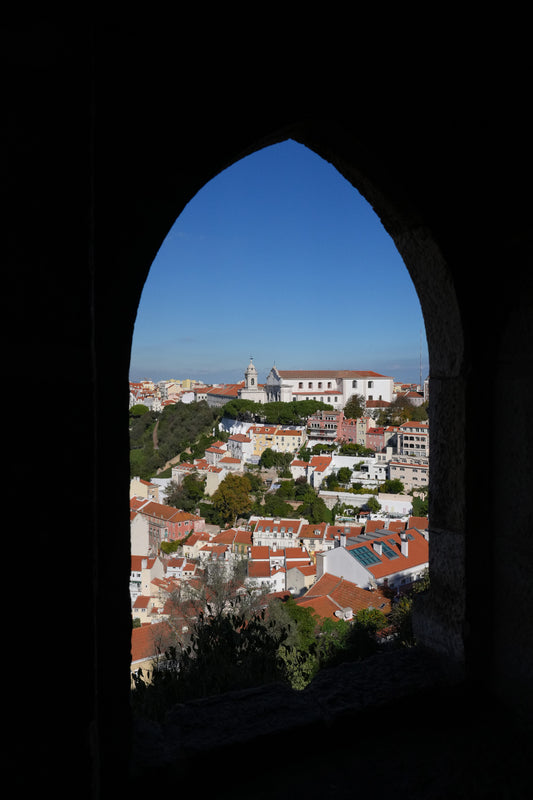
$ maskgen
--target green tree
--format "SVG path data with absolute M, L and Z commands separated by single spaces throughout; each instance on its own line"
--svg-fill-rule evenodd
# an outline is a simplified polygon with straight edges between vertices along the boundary
M 307 481 L 304 476 L 301 476 L 295 480 L 294 485 L 294 499 L 302 501 L 306 498 L 311 496 L 315 494 L 314 490 Z
M 348 467 L 341 467 L 337 473 L 337 478 L 341 484 L 349 484 L 352 473 L 352 470 Z
M 379 491 L 384 493 L 399 494 L 404 493 L 404 486 L 403 482 L 398 479 L 387 479 L 379 486 Z
M 144 414 L 149 412 L 149 408 L 143 404 L 137 404 L 132 406 L 129 410 L 129 414 L 130 418 L 137 418 L 144 415 Z
M 261 422 L 267 424 L 305 425 L 306 419 L 318 410 L 333 410 L 331 405 L 314 400 L 285 402 L 255 403 L 249 400 L 236 399 L 227 402 L 222 408 L 223 415 L 234 419 Z
M 410 418 L 413 421 L 428 421 L 428 403 L 424 403 L 419 406 L 413 406 Z
M 265 497 L 263 503 L 254 505 L 254 512 L 261 516 L 274 517 L 279 517 L 293 519 L 298 517 L 298 512 L 288 503 L 276 493 L 268 493 Z
M 377 513 L 381 509 L 381 505 L 375 496 L 369 498 L 365 505 L 366 509 L 372 513 Z
M 342 455 L 365 456 L 374 454 L 372 450 L 361 445 L 357 443 L 350 442 L 342 443 L 339 449 L 339 453 Z
M 222 481 L 212 497 L 212 504 L 220 516 L 224 523 L 235 524 L 237 517 L 241 516 L 246 517 L 250 512 L 252 504 L 250 496 L 251 486 L 249 479 L 245 475 L 232 474 L 228 474 L 224 480 Z
M 413 598 L 408 595 L 404 595 L 394 604 L 389 617 L 389 623 L 394 627 L 399 643 L 403 646 L 412 646 L 415 642 L 412 623 Z
M 413 516 L 428 517 L 428 499 L 427 494 L 425 498 L 418 496 L 413 496 L 412 507 L 412 512 Z
M 427 569 L 422 576 L 417 582 L 413 584 L 408 594 L 402 595 L 394 604 L 388 619 L 389 623 L 395 628 L 399 643 L 403 646 L 410 647 L 416 645 L 416 640 L 413 629 L 412 622 L 413 610 L 417 602 L 417 597 L 428 590 L 430 585 L 429 571 Z
M 260 460 L 260 466 L 266 468 L 276 468 L 278 475 L 283 476 L 290 477 L 290 472 L 288 469 L 293 458 L 291 453 L 276 451 L 270 448 L 266 448 L 261 455 Z
M 304 502 L 297 508 L 297 514 L 300 516 L 308 519 L 310 523 L 332 522 L 331 512 L 326 505 L 323 499 L 319 497 L 313 492 L 312 496 L 310 495 L 304 499 Z
M 266 448 L 261 454 L 259 464 L 260 462 L 261 467 L 269 469 L 275 466 L 276 462 L 276 455 L 275 451 L 270 448 Z
M 326 488 L 330 491 L 335 491 L 340 489 L 339 481 L 336 473 L 331 473 L 325 477 L 325 482 Z
M 298 458 L 303 461 L 308 462 L 311 460 L 312 454 L 311 449 L 305 446 L 305 445 L 300 448 L 298 455 Z
M 279 487 L 276 492 L 276 495 L 282 499 L 287 500 L 293 500 L 295 497 L 295 483 L 293 479 L 281 481 Z
M 351 419 L 356 419 L 361 417 L 364 415 L 365 407 L 365 401 L 363 396 L 358 394 L 353 394 L 349 399 L 344 408 L 344 417 Z
M 205 488 L 205 481 L 196 473 L 192 473 L 185 476 L 179 486 L 174 480 L 168 486 L 165 495 L 165 502 L 166 504 L 180 509 L 184 511 L 190 512 L 197 508 L 204 496 Z
M 235 690 L 248 688 L 286 680 L 286 668 L 280 653 L 280 648 L 285 638 L 285 631 L 270 625 L 265 619 L 265 611 L 248 616 L 241 611 L 237 600 L 229 613 L 216 615 L 200 613 L 188 643 L 177 642 L 167 648 L 155 667 L 150 682 L 142 672 L 134 677 L 135 685 L 132 694 L 132 708 L 135 716 L 161 721 L 168 710 L 174 704 Z
M 285 638 L 278 651 L 284 664 L 286 679 L 293 689 L 301 690 L 311 681 L 318 671 L 319 667 L 319 661 L 317 657 L 317 640 L 316 635 L 319 623 L 313 610 L 299 605 L 291 597 L 287 601 L 271 600 L 268 606 L 267 617 L 274 631 L 285 631 Z

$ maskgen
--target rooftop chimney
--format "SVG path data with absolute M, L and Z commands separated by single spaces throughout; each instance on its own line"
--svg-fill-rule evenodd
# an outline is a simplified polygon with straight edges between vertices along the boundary
M 401 533 L 400 538 L 401 552 L 403 556 L 407 557 L 408 555 L 408 540 L 406 535 L 402 534 Z

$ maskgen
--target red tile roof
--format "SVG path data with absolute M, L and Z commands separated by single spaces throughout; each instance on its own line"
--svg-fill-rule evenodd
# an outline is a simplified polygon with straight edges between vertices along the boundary
M 261 518 L 256 521 L 254 532 L 264 532 L 267 526 L 273 530 L 270 532 L 278 532 L 282 527 L 286 528 L 291 527 L 295 533 L 297 531 L 300 525 L 301 521 L 300 519 L 281 519 L 269 517 L 271 518 Z
M 288 547 L 283 550 L 286 559 L 298 559 L 304 561 L 309 561 L 309 556 L 306 550 L 299 547 Z M 279 553 L 279 550 L 275 551 Z M 272 550 L 271 553 L 272 556 Z
M 142 571 L 142 562 L 146 560 L 146 568 L 151 569 L 155 562 L 157 558 L 150 558 L 146 556 L 138 555 L 131 555 L 131 571 Z
M 407 525 L 408 528 L 416 528 L 420 530 L 427 530 L 429 523 L 428 517 L 420 517 L 410 516 Z
M 312 575 L 316 575 L 316 564 L 298 563 L 294 565 L 287 565 L 287 569 L 296 569 L 300 571 L 303 575 L 307 576 Z
M 385 528 L 385 520 L 369 520 L 365 522 L 365 533 L 376 532 L 374 531 L 380 530 Z
M 315 468 L 315 471 L 320 472 L 324 471 L 332 462 L 332 458 L 327 456 L 313 456 L 310 462 L 310 466 Z
M 210 541 L 210 535 L 206 532 L 197 532 L 191 534 L 186 541 L 186 545 L 188 546 L 196 544 L 196 542 L 201 541 Z
M 250 558 L 254 560 L 268 560 L 270 553 L 270 548 L 267 546 L 263 546 L 253 545 L 250 550 Z
M 144 660 L 154 657 L 160 652 L 162 652 L 168 647 L 171 642 L 172 630 L 164 621 L 152 624 L 144 625 L 139 628 L 133 628 L 131 638 L 131 658 L 132 662 Z
M 345 525 L 328 525 L 326 539 L 333 539 L 337 536 L 344 535 L 344 534 L 348 537 L 354 537 L 360 535 L 363 530 L 364 525 L 358 525 L 349 524 Z
M 390 600 L 379 590 L 372 591 L 364 589 L 345 579 L 326 573 L 301 597 L 296 599 L 298 605 L 313 608 L 319 617 L 336 618 L 335 611 L 345 608 L 352 608 L 354 614 L 361 610 L 372 607 L 388 614 L 391 609 Z
M 406 529 L 407 525 L 408 524 L 404 521 L 398 520 L 393 520 L 388 523 L 389 530 L 396 532 L 402 531 Z
M 132 607 L 136 609 L 139 608 L 148 608 L 151 601 L 151 597 L 143 595 L 139 595 L 136 599 Z
M 244 386 L 244 381 L 237 384 L 228 384 L 221 386 L 216 386 L 211 388 L 206 391 L 206 395 L 207 394 L 215 396 L 230 397 L 237 397 L 240 391 Z
M 271 570 L 270 563 L 267 559 L 267 561 L 248 561 L 248 577 L 252 578 L 269 577 L 271 576 Z
M 372 377 L 377 378 L 388 377 L 372 371 L 362 370 L 364 371 L 352 370 L 277 370 L 282 378 L 293 380 L 300 378 L 305 379 L 309 379 L 325 377 L 336 378 L 359 378 Z
M 352 551 L 360 547 L 366 547 L 378 555 L 379 563 L 369 564 L 366 568 L 376 579 L 380 579 L 412 567 L 421 566 L 429 562 L 429 549 L 428 542 L 421 533 L 414 529 L 406 529 L 406 532 L 399 533 L 388 530 L 383 531 L 383 535 L 368 541 L 348 547 L 347 551 Z M 373 543 L 385 543 L 394 551 L 399 554 L 399 558 L 389 559 L 385 555 L 379 556 L 373 548 Z M 413 537 L 408 542 L 408 556 L 401 555 L 401 536 L 409 534 Z
M 139 509 L 141 513 L 161 519 L 174 522 L 182 521 L 195 521 L 201 519 L 201 518 L 187 512 L 181 511 L 172 506 L 151 501 Z

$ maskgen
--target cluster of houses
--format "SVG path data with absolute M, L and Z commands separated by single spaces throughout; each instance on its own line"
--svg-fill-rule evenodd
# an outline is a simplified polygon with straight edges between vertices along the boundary
M 171 403 L 205 400 L 212 405 L 221 406 L 234 398 L 251 399 L 259 403 L 277 400 L 284 402 L 300 399 L 316 399 L 329 403 L 333 409 L 312 414 L 304 426 L 260 425 L 223 418 L 219 427 L 229 435 L 226 442 L 216 442 L 206 452 L 204 458 L 176 465 L 172 473 L 172 480 L 179 484 L 185 475 L 194 470 L 205 480 L 206 495 L 212 495 L 229 472 L 243 472 L 247 465 L 258 463 L 265 449 L 295 455 L 290 469 L 294 478 L 304 476 L 314 488 L 319 489 L 324 479 L 342 466 L 348 466 L 353 473 L 350 481 L 372 489 L 387 479 L 400 480 L 406 492 L 419 488 L 427 488 L 429 479 L 429 425 L 423 422 L 406 422 L 398 426 L 376 426 L 375 416 L 401 394 L 415 406 L 427 400 L 427 382 L 422 392 L 419 386 L 396 384 L 392 378 L 368 371 L 285 371 L 272 367 L 265 384 L 259 384 L 255 365 L 250 361 L 243 381 L 237 384 L 208 386 L 192 379 L 160 381 L 157 385 L 149 381 L 130 384 L 130 404 L 143 403 L 156 411 Z M 338 444 L 356 443 L 375 454 L 370 458 L 341 459 L 340 455 L 328 459 L 316 457 L 305 463 L 296 457 L 302 447 L 318 444 Z M 342 409 L 354 393 L 362 399 L 365 411 L 359 419 L 346 418 Z
M 133 477 L 130 488 L 131 569 L 130 588 L 132 618 L 141 624 L 132 631 L 132 672 L 151 663 L 160 644 L 163 630 L 185 634 L 199 610 L 197 600 L 207 572 L 214 563 L 228 570 L 238 562 L 245 565 L 240 592 L 282 597 L 291 596 L 323 618 L 349 619 L 362 608 L 379 608 L 388 614 L 393 594 L 402 592 L 420 578 L 428 566 L 428 519 L 412 516 L 412 501 L 408 495 L 379 495 L 382 516 L 374 519 L 358 511 L 372 495 L 360 492 L 377 487 L 387 479 L 400 479 L 406 492 L 427 487 L 429 476 L 429 431 L 427 422 L 410 422 L 384 428 L 376 426 L 374 415 L 402 392 L 416 405 L 426 399 L 419 387 L 399 386 L 390 378 L 371 372 L 345 371 L 283 371 L 273 367 L 263 385 L 259 383 L 252 359 L 240 384 L 207 386 L 195 380 L 130 384 L 130 406 L 141 402 L 157 412 L 169 403 L 203 401 L 218 407 L 237 397 L 262 402 L 319 399 L 333 407 L 310 416 L 305 426 L 259 425 L 224 418 L 220 423 L 227 436 L 207 449 L 203 458 L 174 464 L 171 478 L 146 481 Z M 282 519 L 251 517 L 245 525 L 224 530 L 206 524 L 203 518 L 162 503 L 162 491 L 171 480 L 179 485 L 187 474 L 196 474 L 204 480 L 205 494 L 211 496 L 229 473 L 242 473 L 258 462 L 266 448 L 292 455 L 289 468 L 293 479 L 304 478 L 332 509 L 338 502 L 354 508 L 352 516 L 336 520 L 335 524 L 314 524 L 305 519 Z M 318 443 L 356 443 L 372 451 L 372 456 L 353 456 L 331 453 L 300 458 L 299 452 Z M 347 419 L 342 410 L 353 393 L 363 398 L 365 411 L 360 419 Z M 338 473 L 343 466 L 350 469 L 350 480 L 341 489 L 328 490 L 327 476 Z M 179 555 L 166 555 L 162 543 L 179 541 Z M 356 495 L 350 491 L 352 483 L 361 487 Z
M 426 518 L 407 516 L 402 519 L 362 517 L 359 521 L 314 524 L 305 519 L 283 519 L 252 516 L 245 525 L 222 530 L 216 526 L 210 526 L 200 517 L 142 497 L 132 496 L 130 500 L 131 560 L 130 593 L 132 618 L 141 624 L 132 631 L 132 672 L 149 666 L 155 655 L 161 630 L 172 631 L 179 636 L 187 634 L 192 621 L 204 608 L 197 606 L 206 573 L 214 563 L 229 571 L 238 563 L 245 566 L 240 593 L 261 595 L 266 606 L 270 597 L 294 597 L 297 603 L 312 608 L 319 617 L 348 620 L 362 608 L 376 608 L 388 613 L 391 609 L 391 597 L 404 591 L 421 578 L 428 566 L 428 530 Z M 162 541 L 181 541 L 179 555 L 166 555 L 161 548 Z
M 427 422 L 408 422 L 386 428 L 367 427 L 366 445 L 373 454 L 365 457 L 334 454 L 312 456 L 307 460 L 298 457 L 301 447 L 311 447 L 321 441 L 309 427 L 320 414 L 309 418 L 307 428 L 291 428 L 284 426 L 237 423 L 227 419 L 229 434 L 227 442 L 217 441 L 206 450 L 203 458 L 180 462 L 172 466 L 172 480 L 180 485 L 185 476 L 194 472 L 204 479 L 206 495 L 212 495 L 229 472 L 244 472 L 250 466 L 258 463 L 262 454 L 267 448 L 294 456 L 288 468 L 293 479 L 305 478 L 312 487 L 320 491 L 326 477 L 346 466 L 352 471 L 350 482 L 371 489 L 378 486 L 388 479 L 402 481 L 405 492 L 427 488 L 429 479 L 429 426 Z M 349 440 L 336 437 L 333 441 L 338 444 Z M 346 422 L 341 411 L 336 414 L 342 423 Z M 347 502 L 358 506 L 352 496 L 347 497 Z M 362 420 L 347 420 L 358 424 Z
M 150 379 L 129 382 L 129 408 L 138 405 L 144 405 L 152 411 L 161 412 L 166 406 L 181 402 L 190 403 L 197 399 L 197 392 L 207 388 L 204 383 L 197 379 L 171 379 L 155 382 Z
M 422 386 L 411 384 L 398 384 L 392 377 L 366 370 L 279 370 L 276 366 L 272 367 L 264 383 L 260 383 L 256 367 L 251 359 L 244 373 L 244 379 L 236 383 L 207 385 L 195 379 L 180 380 L 176 379 L 161 380 L 155 383 L 147 379 L 130 383 L 130 407 L 141 402 L 154 411 L 161 411 L 168 403 L 179 402 L 189 403 L 204 400 L 211 406 L 222 406 L 230 400 L 245 399 L 260 403 L 306 400 L 317 400 L 332 406 L 336 410 L 342 410 L 350 398 L 355 394 L 362 398 L 368 409 L 377 409 L 389 404 L 400 394 L 406 396 L 415 406 L 427 400 L 428 380 Z

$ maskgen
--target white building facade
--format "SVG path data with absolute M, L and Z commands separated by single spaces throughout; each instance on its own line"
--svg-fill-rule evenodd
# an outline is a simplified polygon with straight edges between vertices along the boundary
M 381 400 L 390 403 L 394 398 L 394 378 L 371 371 L 343 370 L 280 370 L 274 366 L 270 371 L 264 384 L 259 384 L 257 371 L 252 359 L 245 372 L 244 386 L 239 392 L 239 398 L 252 400 L 259 403 L 272 402 L 290 402 L 294 400 L 315 400 L 330 404 L 336 409 L 342 409 L 354 394 L 364 397 L 365 402 Z

